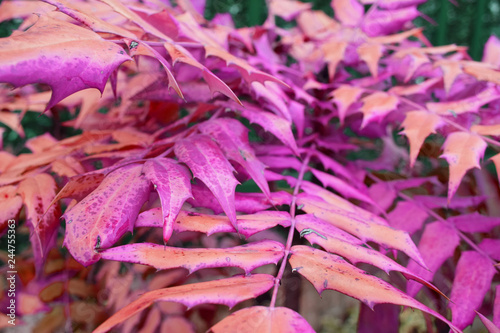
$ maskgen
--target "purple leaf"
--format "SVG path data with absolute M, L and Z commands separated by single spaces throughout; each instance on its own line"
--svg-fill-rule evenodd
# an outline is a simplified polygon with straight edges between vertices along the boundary
M 391 226 L 397 229 L 407 231 L 410 235 L 422 228 L 423 224 L 428 217 L 428 213 L 417 205 L 411 202 L 403 201 L 399 201 L 394 209 L 388 215 L 388 220 Z
M 194 176 L 202 181 L 210 190 L 214 195 L 235 228 L 237 229 L 235 205 L 235 188 L 238 183 L 233 174 L 233 168 L 224 156 L 222 152 L 215 142 L 211 140 L 209 136 L 205 135 L 193 135 L 189 137 L 176 142 L 174 149 L 176 155 L 180 161 L 188 165 Z
M 180 211 L 185 200 L 191 197 L 191 186 L 190 182 L 191 176 L 188 170 L 183 166 L 178 164 L 173 160 L 164 158 L 149 160 L 144 164 L 143 171 L 147 179 L 151 181 L 159 195 L 162 207 L 163 223 L 163 237 L 165 244 L 169 239 L 173 230 L 174 223 Z
M 495 239 L 485 238 L 479 245 L 479 247 L 487 254 L 494 259 L 500 261 L 500 239 Z
M 479 308 L 483 301 L 485 294 L 489 289 L 494 275 L 496 271 L 491 261 L 487 258 L 475 251 L 465 251 L 461 256 L 457 265 L 450 298 L 453 303 L 450 303 L 449 306 L 452 312 L 452 321 L 458 328 L 463 329 L 472 323 L 475 316 L 475 311 Z
M 471 232 L 469 233 L 478 232 L 490 232 L 494 228 L 500 224 L 500 217 L 493 217 L 482 215 L 476 212 L 475 212 L 471 214 L 464 214 L 448 218 L 447 220 L 452 223 L 460 230 L 464 232 Z
M 431 281 L 435 273 L 443 263 L 447 259 L 451 256 L 458 245 L 460 241 L 460 239 L 456 232 L 452 227 L 440 222 L 435 222 L 427 225 L 426 226 L 419 244 L 419 251 L 429 270 L 427 270 L 421 267 L 414 262 L 410 262 L 408 265 L 408 269 L 426 280 Z M 412 281 L 408 281 L 407 290 L 408 294 L 413 297 L 417 294 L 421 287 L 421 285 Z

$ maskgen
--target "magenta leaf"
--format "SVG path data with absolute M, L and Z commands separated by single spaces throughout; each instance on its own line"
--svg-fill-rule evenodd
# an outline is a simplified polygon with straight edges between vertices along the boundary
M 163 224 L 163 237 L 165 244 L 171 236 L 176 218 L 180 211 L 185 200 L 191 197 L 191 186 L 190 182 L 191 176 L 188 170 L 183 166 L 170 159 L 162 158 L 147 161 L 144 165 L 143 170 L 147 179 L 151 181 L 159 195 L 162 206 Z
M 237 120 L 229 118 L 220 118 L 200 124 L 199 128 L 202 133 L 212 136 L 218 143 L 227 158 L 236 162 L 243 166 L 248 173 L 268 198 L 270 194 L 269 186 L 264 176 L 265 165 L 257 159 L 253 150 L 250 146 L 248 139 L 248 130 Z
M 235 228 L 238 229 L 236 219 L 235 202 L 235 188 L 238 183 L 233 174 L 234 169 L 224 156 L 217 144 L 206 135 L 193 135 L 189 137 L 176 142 L 174 150 L 177 157 L 190 168 L 194 176 L 202 181 L 210 190 L 217 199 L 226 214 Z
M 475 316 L 475 310 L 479 309 L 483 301 L 485 295 L 490 288 L 492 279 L 496 272 L 492 262 L 486 257 L 474 251 L 467 251 L 462 253 L 456 268 L 455 276 L 451 293 L 451 302 L 449 306 L 452 312 L 452 321 L 458 328 L 463 329 L 472 323 Z
M 97 188 L 63 215 L 66 221 L 66 233 L 64 244 L 76 260 L 86 266 L 97 262 L 100 256 L 95 250 L 101 248 L 108 248 L 118 241 L 123 234 L 128 231 L 132 232 L 134 224 L 140 209 L 149 196 L 150 188 L 150 183 L 142 174 L 142 165 L 136 164 L 131 164 L 120 168 L 108 174 Z
M 89 88 L 96 88 L 103 92 L 107 80 L 111 73 L 122 63 L 131 59 L 120 46 L 103 39 L 97 34 L 84 28 L 46 16 L 42 15 L 34 25 L 25 32 L 0 40 L 0 82 L 6 82 L 18 87 L 35 83 L 43 83 L 49 85 L 52 90 L 52 95 L 45 110 L 49 109 L 66 97 L 78 91 Z
M 419 244 L 419 250 L 429 270 L 427 270 L 421 267 L 414 262 L 411 262 L 407 265 L 409 270 L 429 281 L 431 280 L 437 270 L 443 263 L 447 259 L 452 255 L 460 240 L 459 236 L 453 228 L 441 222 L 435 222 L 427 225 L 426 226 Z M 421 288 L 421 285 L 409 280 L 407 287 L 407 291 L 410 296 L 415 296 Z

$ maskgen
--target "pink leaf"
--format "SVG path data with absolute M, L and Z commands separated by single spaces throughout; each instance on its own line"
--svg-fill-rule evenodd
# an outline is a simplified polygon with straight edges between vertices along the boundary
M 500 98 L 500 95 L 498 91 L 495 87 L 491 87 L 485 89 L 482 91 L 475 94 L 474 96 L 459 100 L 455 101 L 447 102 L 435 102 L 427 103 L 426 106 L 428 110 L 439 115 L 456 115 L 464 113 L 473 112 L 478 112 L 479 108 L 484 105 L 490 102 Z
M 269 186 L 264 176 L 265 165 L 256 158 L 255 154 L 248 141 L 248 131 L 238 120 L 227 118 L 220 118 L 202 123 L 198 128 L 202 133 L 210 135 L 216 140 L 227 158 L 233 160 L 242 165 L 266 196 L 270 197 L 270 193 Z
M 188 170 L 183 166 L 178 164 L 173 160 L 164 158 L 149 160 L 144 164 L 143 171 L 147 179 L 151 181 L 159 195 L 162 206 L 163 224 L 163 238 L 165 243 L 168 241 L 172 233 L 174 224 L 185 200 L 191 197 L 191 186 L 190 182 L 191 176 Z
M 46 108 L 48 110 L 64 98 L 78 91 L 89 88 L 96 88 L 103 92 L 105 85 L 110 74 L 122 63 L 131 59 L 122 48 L 115 44 L 105 40 L 95 33 L 87 29 L 46 16 L 40 16 L 37 22 L 25 32 L 5 38 L 0 41 L 0 82 L 6 82 L 18 87 L 35 83 L 43 83 L 49 85 L 52 90 L 52 96 Z M 60 75 L 61 71 L 65 75 Z
M 333 10 L 334 10 L 335 18 L 343 24 L 347 26 L 357 26 L 361 21 L 363 17 L 364 13 L 364 7 L 356 0 L 333 0 L 331 3 Z
M 500 327 L 500 285 L 497 285 L 496 289 L 494 305 L 493 312 L 493 323 L 496 325 Z
M 465 251 L 461 256 L 457 265 L 450 298 L 453 303 L 450 303 L 449 306 L 452 312 L 452 321 L 458 328 L 463 329 L 472 323 L 475 316 L 475 312 L 481 305 L 485 295 L 490 288 L 492 279 L 496 272 L 492 262 L 487 258 L 475 251 Z
M 98 261 L 100 256 L 95 250 L 99 248 L 107 248 L 113 245 L 125 232 L 133 230 L 134 223 L 141 207 L 147 199 L 150 191 L 150 183 L 142 174 L 142 165 L 136 164 L 130 164 L 114 171 L 107 175 L 99 186 L 91 193 L 63 215 L 66 221 L 66 233 L 64 244 L 76 260 L 82 264 L 87 266 Z
M 421 267 L 414 262 L 411 262 L 407 265 L 409 270 L 429 281 L 430 281 L 435 273 L 444 262 L 447 259 L 451 256 L 461 240 L 454 229 L 443 223 L 439 222 L 434 222 L 426 226 L 419 244 L 419 250 L 429 270 L 427 270 Z M 408 281 L 407 291 L 410 296 L 415 296 L 422 286 L 412 281 Z
M 200 304 L 208 303 L 221 304 L 231 307 L 242 301 L 261 295 L 271 288 L 274 284 L 274 277 L 266 274 L 255 274 L 247 277 L 240 276 L 217 280 L 213 281 L 203 282 L 156 290 L 145 293 L 133 302 L 127 305 L 108 319 L 95 330 L 94 333 L 101 333 L 106 332 L 115 326 L 123 322 L 128 318 L 148 307 L 155 302 L 160 301 L 169 301 L 182 303 L 190 308 Z
M 446 220 L 453 223 L 460 230 L 464 232 L 471 232 L 469 233 L 478 232 L 490 232 L 494 228 L 500 224 L 500 217 L 495 217 L 482 215 L 476 212 L 470 214 L 464 214 L 456 216 L 451 217 Z
M 332 188 L 347 198 L 352 198 L 357 199 L 363 201 L 367 203 L 374 204 L 373 200 L 364 193 L 357 189 L 353 187 L 341 179 L 326 173 L 320 171 L 315 169 L 310 169 L 314 176 L 320 180 L 323 186 Z
M 332 202 L 327 202 L 316 197 L 299 194 L 297 202 L 299 205 L 303 205 L 303 210 L 308 213 L 313 214 L 317 217 L 322 219 L 337 227 L 354 235 L 365 241 L 373 241 L 390 248 L 397 249 L 404 252 L 420 264 L 425 267 L 425 264 L 412 240 L 407 233 L 394 229 L 382 224 L 375 223 L 376 216 L 368 214 L 368 212 L 364 211 L 360 208 L 350 211 L 336 205 Z
M 147 243 L 142 243 L 130 244 L 112 248 L 101 252 L 101 257 L 104 259 L 135 263 L 152 266 L 159 270 L 181 267 L 186 268 L 190 274 L 200 269 L 218 267 L 238 267 L 244 270 L 247 275 L 254 269 L 261 266 L 272 263 L 276 264 L 283 257 L 284 245 L 275 241 L 266 240 L 264 241 L 250 243 L 240 246 L 228 248 L 201 248 L 197 249 L 191 248 L 180 248 Z
M 194 176 L 202 181 L 207 186 L 217 199 L 226 214 L 235 228 L 237 229 L 235 206 L 235 188 L 238 182 L 233 175 L 234 169 L 224 156 L 217 144 L 211 140 L 209 136 L 205 135 L 193 135 L 189 137 L 176 142 L 174 150 L 176 155 L 180 161 L 188 165 Z
M 421 228 L 428 216 L 428 213 L 417 205 L 411 202 L 401 201 L 397 203 L 397 204 L 394 210 L 391 211 L 388 215 L 388 220 L 391 226 L 397 229 L 403 230 L 411 234 L 412 234 Z
M 498 327 L 492 322 L 480 313 L 477 313 L 480 319 L 488 330 L 489 333 L 500 333 L 500 328 Z
M 212 327 L 208 332 L 219 333 L 231 332 L 246 333 L 252 333 L 256 332 L 263 333 L 285 333 L 290 332 L 313 333 L 315 332 L 306 320 L 298 313 L 288 308 L 282 307 L 274 307 L 254 306 L 237 311 L 230 315 Z
M 500 261 L 500 239 L 497 239 L 485 238 L 479 245 L 480 248 L 488 255 L 494 259 Z
M 391 271 L 399 271 L 407 278 L 417 281 L 442 294 L 438 289 L 424 279 L 416 275 L 406 268 L 379 252 L 363 246 L 361 241 L 326 222 L 319 219 L 310 214 L 304 214 L 296 217 L 296 227 L 301 236 L 305 237 L 311 244 L 318 244 L 330 253 L 336 254 L 347 259 L 354 264 L 361 262 L 370 264 L 384 270 L 387 274 Z
M 291 149 L 296 156 L 299 156 L 297 145 L 291 130 L 291 123 L 271 113 L 263 111 L 246 103 L 245 103 L 243 108 L 236 109 L 242 112 L 240 113 L 251 122 L 256 123 L 266 130 L 270 132 Z
M 293 246 L 291 250 L 292 254 L 289 261 L 294 271 L 297 271 L 313 284 L 316 290 L 320 293 L 326 289 L 335 290 L 360 300 L 371 308 L 379 303 L 389 303 L 412 307 L 421 310 L 434 316 L 447 323 L 455 332 L 456 328 L 442 316 L 379 278 L 372 276 L 350 264 L 336 255 L 329 254 L 323 251 L 306 246 L 298 246 Z
M 193 231 L 205 233 L 209 236 L 215 233 L 222 232 L 236 232 L 236 230 L 226 216 L 204 214 L 191 212 L 181 211 L 177 217 L 174 227 L 175 232 Z M 290 224 L 290 216 L 288 212 L 272 211 L 262 211 L 254 214 L 242 215 L 237 215 L 237 223 L 239 227 L 239 233 L 247 238 L 256 233 L 273 227 L 279 225 L 287 228 Z M 154 208 L 140 213 L 134 227 L 162 227 L 161 208 Z

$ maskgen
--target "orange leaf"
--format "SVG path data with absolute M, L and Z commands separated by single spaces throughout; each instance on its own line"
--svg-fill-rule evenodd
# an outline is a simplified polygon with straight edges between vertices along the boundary
M 459 331 L 445 318 L 436 312 L 415 300 L 386 282 L 374 276 L 369 275 L 364 271 L 348 263 L 340 257 L 306 246 L 292 246 L 291 252 L 290 263 L 294 271 L 298 272 L 311 282 L 319 293 L 326 289 L 335 290 L 360 300 L 372 309 L 377 303 L 389 303 L 412 307 L 421 310 L 434 316 L 440 319 L 446 323 L 454 330 Z
M 273 308 L 261 306 L 252 306 L 238 311 L 225 318 L 210 329 L 209 332 L 218 333 L 232 332 L 245 333 L 252 333 L 256 332 L 263 333 L 285 333 L 292 332 L 311 333 L 315 332 L 306 320 L 296 312 L 288 308 L 282 307 Z
M 438 115 L 424 111 L 411 111 L 406 114 L 405 119 L 402 124 L 404 130 L 400 133 L 407 136 L 410 144 L 410 165 L 413 167 L 422 145 L 425 140 L 431 133 L 435 133 L 437 128 L 442 125 L 442 120 Z
M 357 101 L 359 97 L 364 91 L 364 89 L 353 86 L 347 85 L 341 85 L 338 89 L 334 90 L 331 94 L 333 100 L 337 107 L 339 115 L 340 122 L 343 123 L 348 109 L 353 103 Z
M 486 143 L 480 136 L 467 132 L 454 132 L 449 135 L 443 145 L 444 152 L 440 157 L 445 159 L 448 161 L 450 170 L 448 194 L 448 202 L 451 200 L 466 172 L 470 169 L 475 167 L 480 168 L 479 161 L 482 157 L 487 146 Z
M 363 103 L 364 103 L 360 110 L 364 115 L 361 127 L 362 128 L 370 122 L 374 120 L 379 120 L 387 114 L 395 109 L 399 103 L 399 99 L 397 97 L 384 92 L 376 92 L 362 99 Z
M 357 48 L 357 52 L 362 60 L 366 62 L 370 71 L 371 75 L 376 79 L 378 75 L 378 62 L 383 53 L 383 48 L 381 44 L 368 43 L 364 43 Z
M 399 250 L 404 252 L 425 268 L 425 264 L 415 245 L 408 234 L 403 231 L 394 229 L 386 225 L 376 223 L 378 216 L 353 205 L 356 210 L 347 210 L 332 202 L 327 202 L 318 197 L 310 195 L 300 194 L 297 201 L 298 205 L 303 205 L 302 209 L 307 213 L 312 214 L 321 219 L 335 226 L 356 236 L 364 241 L 373 241 L 378 243 L 383 246 Z
M 93 333 L 101 333 L 109 331 L 111 328 L 123 322 L 130 317 L 146 308 L 155 302 L 160 301 L 169 301 L 182 303 L 190 308 L 200 304 L 208 303 L 221 304 L 231 307 L 242 301 L 261 295 L 271 288 L 274 284 L 274 277 L 266 274 L 255 274 L 247 277 L 240 276 L 212 281 L 196 283 L 151 291 L 144 294 L 132 303 L 128 304 L 98 327 Z
M 129 262 L 152 266 L 159 270 L 180 267 L 188 269 L 190 274 L 199 269 L 217 267 L 239 267 L 243 269 L 247 275 L 254 269 L 263 265 L 272 263 L 276 264 L 284 256 L 284 246 L 278 242 L 269 240 L 266 240 L 229 248 L 180 248 L 147 243 L 128 244 L 103 251 L 101 255 L 103 259 L 114 260 L 124 262 Z
M 332 40 L 321 45 L 322 50 L 324 55 L 324 59 L 328 64 L 328 71 L 330 80 L 333 80 L 334 75 L 335 77 L 336 68 L 339 62 L 343 60 L 344 56 L 348 43 L 343 41 Z

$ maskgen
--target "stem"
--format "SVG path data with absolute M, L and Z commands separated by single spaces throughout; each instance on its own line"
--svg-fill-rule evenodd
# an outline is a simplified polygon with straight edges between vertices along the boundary
M 290 209 L 291 223 L 286 244 L 282 263 L 275 279 L 273 292 L 271 301 L 270 308 L 274 308 L 276 303 L 278 290 L 281 280 L 283 276 L 292 244 L 295 228 L 296 202 L 298 193 L 305 173 L 308 168 L 308 164 L 311 156 L 311 151 L 315 150 L 315 145 L 313 145 L 307 154 L 303 162 L 299 173 L 298 178 L 293 191 L 292 201 L 290 205 Z

